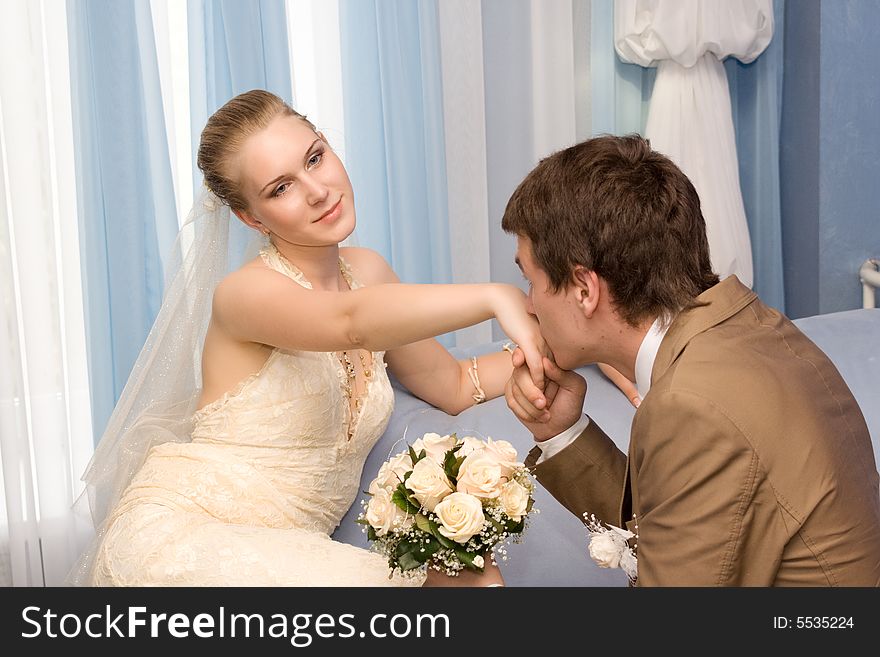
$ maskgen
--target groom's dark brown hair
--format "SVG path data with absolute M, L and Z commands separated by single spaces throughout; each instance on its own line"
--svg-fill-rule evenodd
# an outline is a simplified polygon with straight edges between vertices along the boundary
M 681 170 L 666 156 L 651 150 L 649 143 L 637 134 L 621 137 L 605 135 L 588 140 L 546 157 L 527 175 L 509 200 L 501 223 L 505 231 L 529 238 L 536 263 L 547 273 L 553 293 L 568 287 L 576 264 L 594 271 L 606 281 L 618 314 L 632 326 L 657 315 L 667 319 L 678 310 L 691 306 L 698 295 L 720 281 L 711 268 L 705 224 L 696 190 Z

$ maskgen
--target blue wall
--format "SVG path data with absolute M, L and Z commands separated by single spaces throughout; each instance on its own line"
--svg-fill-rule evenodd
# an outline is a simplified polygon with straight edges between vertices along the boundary
M 880 4 L 872 0 L 824 0 L 821 4 L 820 97 L 819 274 L 819 311 L 824 313 L 861 306 L 861 291 L 856 272 L 866 258 L 880 256 L 880 71 L 877 66 L 877 57 L 880 50 Z
M 857 270 L 866 258 L 880 256 L 880 71 L 875 64 L 878 51 L 877 33 L 880 29 L 880 3 L 864 0 L 803 0 L 786 5 L 785 78 L 780 159 L 781 163 L 786 302 L 788 315 L 797 317 L 856 308 L 861 306 L 861 292 Z

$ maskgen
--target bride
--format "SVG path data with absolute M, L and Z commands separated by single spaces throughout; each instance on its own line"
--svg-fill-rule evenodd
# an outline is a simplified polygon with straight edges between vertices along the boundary
M 513 366 L 504 351 L 459 363 L 431 337 L 496 317 L 510 338 L 524 350 L 540 388 L 544 343 L 519 289 L 505 285 L 402 285 L 382 257 L 368 249 L 339 247 L 355 228 L 354 196 L 344 165 L 313 125 L 274 95 L 257 89 L 233 98 L 210 118 L 202 133 L 197 162 L 209 191 L 196 203 L 188 224 L 191 245 L 170 284 L 159 315 L 87 471 L 96 540 L 70 577 L 71 583 L 99 585 L 257 585 L 378 586 L 421 585 L 426 576 L 389 578 L 388 564 L 380 555 L 329 538 L 356 496 L 364 460 L 386 427 L 394 403 L 386 367 L 414 394 L 451 414 L 502 393 Z M 259 256 L 226 276 L 229 211 L 263 237 Z M 497 568 L 454 582 L 429 570 L 428 583 L 485 585 L 501 581 Z

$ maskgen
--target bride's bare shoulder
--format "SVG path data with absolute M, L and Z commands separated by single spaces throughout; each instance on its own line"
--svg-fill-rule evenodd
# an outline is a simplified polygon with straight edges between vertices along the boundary
M 214 290 L 213 303 L 215 312 L 230 309 L 241 308 L 240 304 L 246 300 L 264 301 L 266 297 L 278 291 L 278 285 L 287 290 L 288 279 L 282 274 L 267 266 L 260 256 L 242 265 L 239 269 L 228 274 L 222 279 Z
M 395 283 L 400 281 L 383 256 L 374 250 L 362 247 L 342 247 L 339 252 L 343 259 L 351 266 L 356 278 L 366 285 L 375 285 L 385 283 Z
M 218 287 L 236 287 L 243 282 L 247 282 L 256 279 L 262 279 L 278 273 L 267 265 L 259 255 L 257 257 L 245 263 L 237 269 L 226 275 L 221 281 Z

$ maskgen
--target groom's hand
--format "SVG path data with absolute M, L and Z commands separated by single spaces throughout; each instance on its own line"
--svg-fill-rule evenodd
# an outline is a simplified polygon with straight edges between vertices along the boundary
M 505 390 L 505 397 L 509 407 L 525 427 L 531 431 L 537 441 L 547 440 L 570 428 L 582 415 L 587 386 L 586 381 L 577 373 L 561 369 L 547 357 L 543 359 L 544 372 L 548 382 L 544 392 L 546 400 L 546 408 L 537 408 L 524 391 L 533 387 L 528 369 L 521 364 L 515 368 Z
M 543 359 L 549 354 L 544 354 L 540 357 L 541 379 L 540 385 L 535 383 L 533 372 L 527 366 L 525 356 L 521 348 L 517 347 L 512 353 L 513 372 L 505 388 L 505 395 L 508 405 L 519 419 L 535 422 L 545 421 L 549 418 L 549 414 L 545 409 L 549 405 L 549 401 L 545 394 L 548 381 L 544 375 L 543 368 Z

